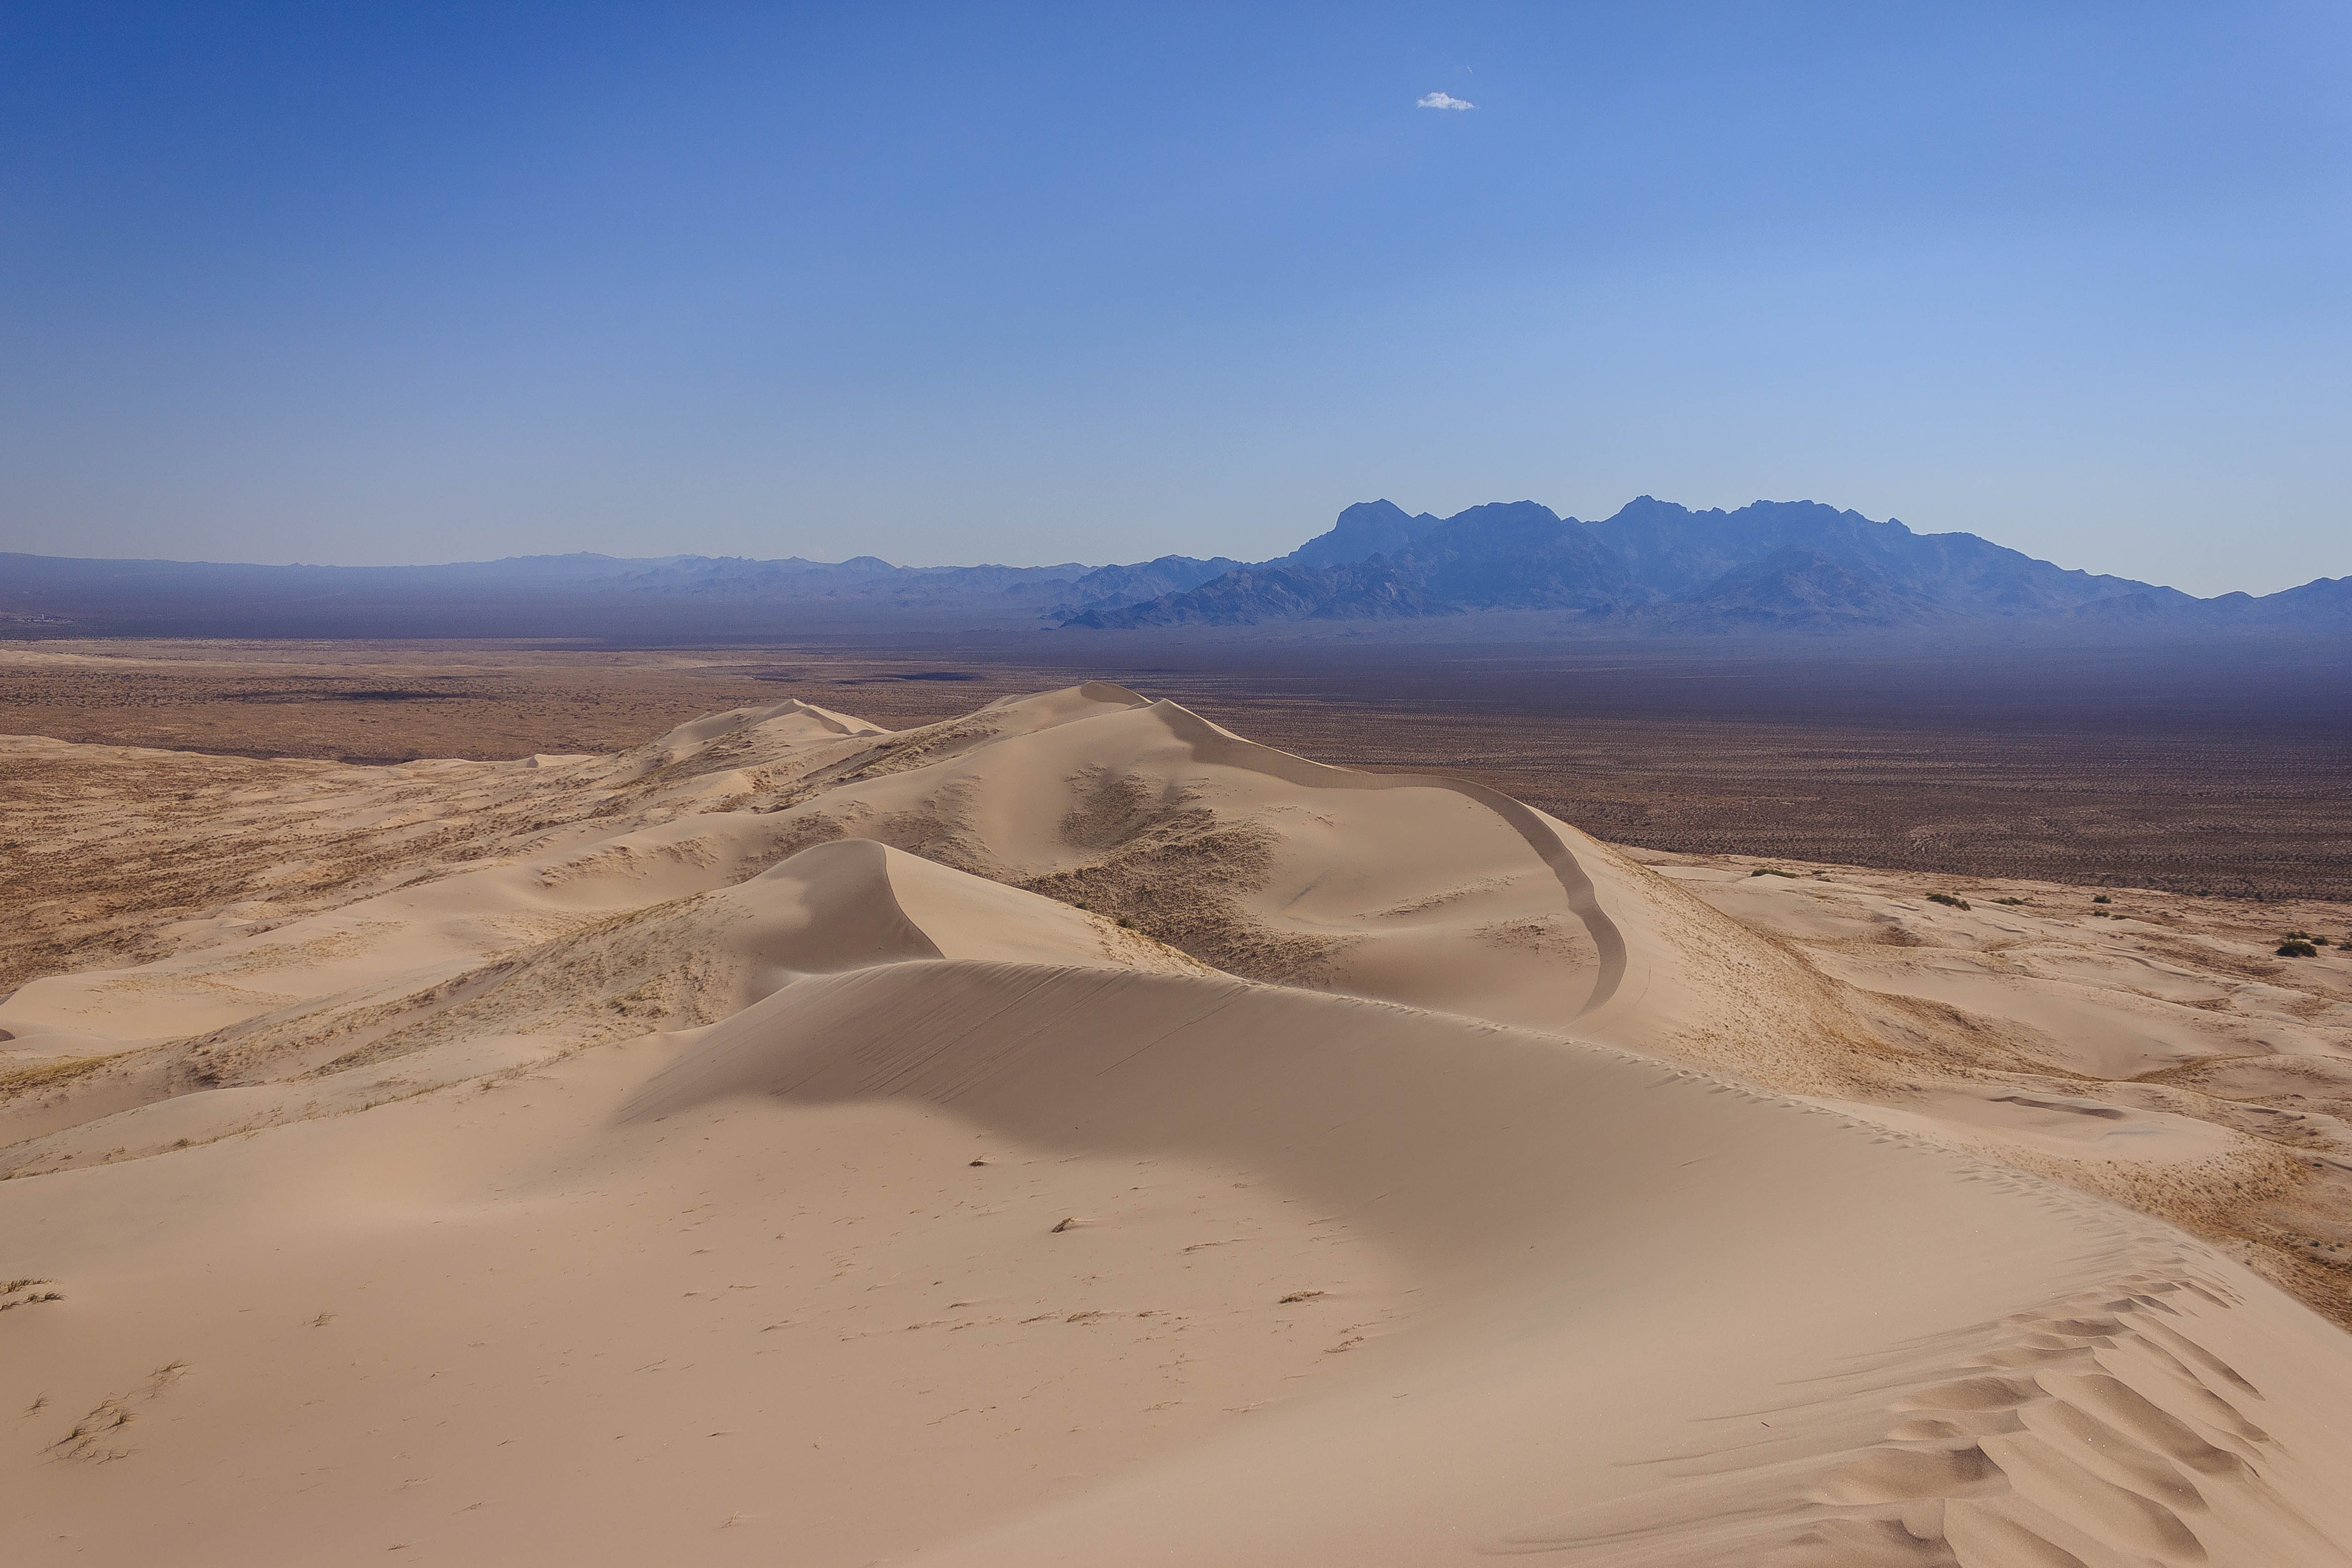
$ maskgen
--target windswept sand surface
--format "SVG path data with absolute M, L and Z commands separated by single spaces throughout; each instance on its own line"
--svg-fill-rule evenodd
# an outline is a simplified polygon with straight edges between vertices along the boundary
M 2195 910 L 2092 921 L 2046 889 L 2027 906 L 1931 906 L 1898 877 L 1755 878 L 1728 862 L 1641 863 L 1475 784 L 1332 769 L 1237 738 L 1178 706 L 1093 683 L 898 733 L 801 701 L 713 715 L 622 754 L 364 767 L 0 741 L 0 759 L 61 784 L 11 835 L 45 880 L 0 1025 L 0 1551 L 9 1562 L 240 1563 L 1419 1564 L 1512 1555 L 1574 1564 L 2245 1564 L 2352 1563 L 2352 1351 L 2336 1299 L 2340 1108 L 2278 1110 L 2284 1095 L 2341 1095 L 2347 963 L 2332 946 L 2292 973 Z
M 2352 907 L 2311 900 L 2263 906 L 2132 889 L 2108 892 L 2036 882 L 1931 877 L 1790 862 L 1637 854 L 1676 884 L 1853 988 L 1861 1005 L 1881 1013 L 1889 1037 L 1928 1031 L 1966 1054 L 1973 1068 L 1955 1082 L 1906 1068 L 1869 1098 L 1935 1116 L 1946 1132 L 2189 1224 L 2338 1321 L 2352 1326 Z M 2205 1163 L 2181 1157 L 2197 1146 L 2240 1149 L 2245 1169 L 2197 1182 Z M 2315 956 L 2281 956 L 2282 938 L 2302 930 L 2320 939 Z

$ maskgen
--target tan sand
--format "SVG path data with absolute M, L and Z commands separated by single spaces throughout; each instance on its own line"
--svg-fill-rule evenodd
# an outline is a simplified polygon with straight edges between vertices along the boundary
M 2307 904 L 2299 909 L 2133 890 L 1927 877 L 1848 868 L 1800 868 L 1796 877 L 1757 876 L 1755 861 L 1644 855 L 1660 871 L 1821 972 L 1850 983 L 1850 998 L 1904 1033 L 1934 1032 L 1965 1070 L 1923 1073 L 1916 1059 L 1894 1062 L 1874 1100 L 1930 1114 L 1948 1134 L 2185 1222 L 2344 1324 L 2352 1325 L 2352 947 L 2323 944 L 2313 958 L 2278 956 L 2283 933 L 2305 926 L 2352 943 L 2352 909 Z
M 2274 1146 L 2184 1111 L 2032 1091 L 1782 936 L 1515 802 L 1444 780 L 1349 774 L 1249 744 L 1173 706 L 1090 685 L 897 736 L 798 702 L 715 716 L 622 756 L 366 769 L 287 763 L 216 829 L 226 899 L 136 934 L 145 962 L 37 978 L 0 1005 L 14 1089 L 0 1104 L 0 1551 L 22 1562 L 1420 1563 L 1507 1554 L 1574 1563 L 2330 1563 L 2352 1561 L 2352 1340 L 2206 1240 L 2095 1194 L 2117 1168 L 2208 1184 L 2260 1170 Z

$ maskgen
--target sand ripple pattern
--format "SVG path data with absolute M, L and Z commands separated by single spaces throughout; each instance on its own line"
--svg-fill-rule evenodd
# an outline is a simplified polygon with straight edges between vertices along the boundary
M 2185 1254 L 2147 1256 L 2107 1285 L 1969 1329 L 1903 1342 L 1793 1387 L 1788 1403 L 1718 1415 L 1699 1424 L 1717 1434 L 1684 1450 L 1636 1462 L 1666 1481 L 1620 1501 L 1507 1531 L 1480 1544 L 1485 1555 L 1539 1556 L 1588 1568 L 1894 1565 L 2057 1568 L 2264 1561 L 2352 1562 L 2265 1479 L 2284 1456 L 2259 1420 L 2263 1393 L 2197 1340 L 2199 1315 L 2240 1306 L 2239 1292 Z

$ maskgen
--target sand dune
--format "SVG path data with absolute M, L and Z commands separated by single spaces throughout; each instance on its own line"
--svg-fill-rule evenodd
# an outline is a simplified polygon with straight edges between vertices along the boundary
M 2141 891 L 2107 894 L 2043 883 L 1948 880 L 1841 867 L 1786 878 L 1758 874 L 1753 863 L 1698 863 L 1656 855 L 1659 870 L 1847 987 L 1854 1005 L 1878 1016 L 1893 1038 L 1929 1031 L 1962 1070 L 1897 1058 L 1868 1097 L 1879 1107 L 1929 1112 L 1945 1132 L 2190 1225 L 2333 1317 L 2352 1326 L 2352 949 L 2324 946 L 2313 960 L 2277 957 L 2283 921 L 2270 908 Z
M 21 1561 L 596 1563 L 1412 1563 L 1519 1554 L 1573 1563 L 2331 1563 L 2352 1560 L 2352 1341 L 2231 1256 L 2166 1222 L 2176 1195 L 2271 1176 L 2274 1145 L 2182 1110 L 2055 1093 L 1895 992 L 1518 803 L 1444 778 L 1349 773 L 1250 743 L 1175 706 L 1097 683 L 898 735 L 798 702 L 712 716 L 623 755 L 368 769 L 285 763 L 215 829 L 221 899 L 118 937 L 138 961 L 35 978 L 1 1005 L 0 1401 L 11 1402 L 0 1544 Z M 2168 1021 L 2136 1047 L 2051 1016 L 2034 1025 L 2088 1054 L 2167 1050 Z M 1862 900 L 1807 911 L 1815 937 L 1875 918 Z

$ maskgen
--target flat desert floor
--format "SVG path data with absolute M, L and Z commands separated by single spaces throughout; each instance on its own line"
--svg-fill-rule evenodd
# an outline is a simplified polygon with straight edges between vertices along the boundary
M 782 682 L 639 743 L 393 763 L 224 755 L 53 737 L 0 739 L 13 898 L 0 1032 L 0 1550 L 13 1562 L 1403 1563 L 1517 1555 L 1574 1564 L 2252 1564 L 2352 1562 L 2352 907 L 1613 846 L 1475 780 L 1329 767 L 1108 682 L 997 696 L 875 672 L 881 721 Z

